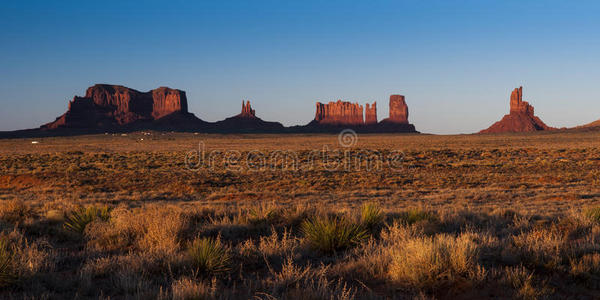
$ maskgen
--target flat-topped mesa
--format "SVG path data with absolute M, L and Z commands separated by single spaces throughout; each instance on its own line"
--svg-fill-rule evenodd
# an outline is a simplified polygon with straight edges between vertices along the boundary
M 356 103 L 344 102 L 339 100 L 336 102 L 330 102 L 326 104 L 318 102 L 316 104 L 316 110 L 315 121 L 320 124 L 333 125 L 364 125 L 363 112 L 363 106 Z
M 245 102 L 242 99 L 242 110 L 240 115 L 238 116 L 245 117 L 255 117 L 255 110 L 252 109 L 249 100 Z
M 68 111 L 53 122 L 41 127 L 51 129 L 63 127 L 76 128 L 89 128 L 127 125 L 139 121 L 154 121 L 175 113 L 188 114 L 188 108 L 186 95 L 184 91 L 162 87 L 146 92 L 142 92 L 119 85 L 97 84 L 86 90 L 85 98 L 76 96 L 69 103 Z
M 366 104 L 365 109 L 365 124 L 368 125 L 373 125 L 377 124 L 377 113 L 376 102 L 375 102 L 371 105 L 368 103 Z
M 524 113 L 529 115 L 532 116 L 534 115 L 534 108 L 527 102 L 522 100 L 523 94 L 523 90 L 522 86 L 514 89 L 511 94 L 510 101 L 510 113 Z
M 389 118 L 384 119 L 382 122 L 386 123 L 405 124 L 409 124 L 408 119 L 409 114 L 408 107 L 405 100 L 405 96 L 401 95 L 391 95 L 389 102 Z
M 556 129 L 546 125 L 541 119 L 534 115 L 534 108 L 527 102 L 523 100 L 523 88 L 520 87 L 513 90 L 510 97 L 510 112 L 499 121 L 495 123 L 487 129 L 480 131 L 480 133 L 493 133 L 516 132 L 527 132 L 545 130 L 552 130 Z

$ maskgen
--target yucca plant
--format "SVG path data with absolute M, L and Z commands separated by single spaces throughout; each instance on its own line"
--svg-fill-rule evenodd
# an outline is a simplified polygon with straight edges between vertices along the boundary
M 250 209 L 248 212 L 247 219 L 249 223 L 256 226 L 265 225 L 271 224 L 276 222 L 281 216 L 281 211 L 277 208 L 266 206 L 259 206 L 261 207 Z
M 104 221 L 108 221 L 110 217 L 109 210 L 107 207 L 100 208 L 93 206 L 91 206 L 86 208 L 82 208 L 71 213 L 67 216 L 64 224 L 64 228 L 68 230 L 79 234 L 83 234 L 87 225 L 92 222 L 98 219 Z
M 401 221 L 409 225 L 425 220 L 433 221 L 437 218 L 429 212 L 419 209 L 411 209 L 401 213 L 399 217 Z
M 347 249 L 355 246 L 368 237 L 367 231 L 359 224 L 354 223 L 342 217 L 319 217 L 312 220 L 305 220 L 302 225 L 301 230 L 311 246 L 316 249 L 326 254 L 333 254 L 339 251 Z
M 585 211 L 585 215 L 592 220 L 596 222 L 600 222 L 600 207 L 593 207 L 595 208 L 590 208 Z
M 197 239 L 192 242 L 187 251 L 188 255 L 196 269 L 196 272 L 200 275 L 215 275 L 227 272 L 230 268 L 231 259 L 229 253 L 221 243 L 220 239 L 203 238 L 201 239 Z
M 15 282 L 17 278 L 14 272 L 12 264 L 13 256 L 13 252 L 6 238 L 2 237 L 4 238 L 0 238 L 0 287 L 4 287 L 9 285 Z
M 366 203 L 361 208 L 361 216 L 360 221 L 362 226 L 367 230 L 372 231 L 380 227 L 383 223 L 384 219 L 384 215 L 380 208 L 377 204 L 371 203 Z

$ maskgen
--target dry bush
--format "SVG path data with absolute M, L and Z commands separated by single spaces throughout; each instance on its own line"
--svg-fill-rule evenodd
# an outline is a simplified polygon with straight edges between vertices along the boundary
M 161 253 L 165 255 L 173 254 L 179 250 L 180 246 L 179 242 L 183 233 L 188 227 L 188 217 L 182 212 L 181 208 L 167 206 L 163 207 L 154 205 L 132 210 L 122 208 L 116 209 L 111 212 L 111 217 L 109 222 L 94 222 L 86 232 L 86 236 L 88 239 L 88 245 L 91 249 L 102 250 L 112 250 L 119 249 L 124 250 L 133 246 L 141 251 Z
M 570 272 L 573 276 L 584 279 L 588 280 L 600 276 L 600 253 L 593 253 L 584 255 L 580 258 L 575 258 L 571 259 L 570 264 Z
M 434 289 L 444 286 L 450 286 L 481 279 L 482 268 L 478 263 L 478 246 L 473 240 L 472 234 L 462 234 L 456 237 L 444 234 L 440 234 L 433 237 L 413 237 L 395 243 L 390 250 L 391 260 L 388 275 L 396 285 L 419 289 Z
M 534 273 L 521 266 L 517 266 L 515 267 L 507 267 L 503 270 L 504 275 L 501 279 L 504 283 L 515 290 L 515 298 L 522 299 L 539 299 L 551 292 L 551 290 L 542 283 L 540 287 L 537 288 Z
M 566 241 L 564 236 L 562 233 L 555 230 L 544 228 L 536 228 L 528 232 L 524 232 L 518 235 L 512 237 L 514 245 L 514 249 L 524 262 L 533 266 L 542 267 L 553 269 L 559 268 L 563 261 L 567 247 L 565 243 Z
M 18 199 L 11 200 L 0 201 L 0 219 L 6 222 L 11 223 L 20 223 L 24 222 L 27 218 L 32 216 L 33 212 L 32 208 L 23 201 Z
M 215 278 L 209 283 L 204 281 L 200 281 L 189 278 L 182 278 L 171 283 L 171 299 L 176 300 L 204 300 L 213 299 L 217 298 L 218 291 L 217 286 L 217 282 Z
M 274 256 L 285 257 L 294 253 L 296 249 L 300 246 L 300 240 L 296 237 L 292 235 L 291 231 L 286 228 L 280 235 L 275 229 L 272 229 L 271 235 L 267 236 L 260 237 L 258 245 L 258 251 L 264 256 Z
M 327 274 L 330 268 L 323 266 L 316 268 L 309 265 L 305 266 L 296 265 L 290 257 L 287 257 L 279 272 L 270 267 L 269 268 L 272 277 L 266 280 L 266 284 L 271 292 L 269 294 L 261 293 L 261 299 L 326 299 L 334 299 L 347 300 L 354 299 L 356 294 L 356 289 L 341 280 L 336 281 L 328 279 Z

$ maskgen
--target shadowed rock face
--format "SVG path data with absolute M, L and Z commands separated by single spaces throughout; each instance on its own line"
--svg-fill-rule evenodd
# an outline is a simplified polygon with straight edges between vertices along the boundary
M 41 127 L 46 129 L 67 128 L 98 128 L 129 125 L 139 121 L 155 121 L 173 114 L 180 113 L 184 115 L 188 114 L 187 98 L 183 91 L 163 87 L 143 93 L 123 86 L 115 85 L 97 84 L 87 89 L 85 97 L 75 96 L 69 104 L 67 112 L 61 116 L 57 120 Z
M 365 124 L 368 125 L 372 125 L 377 124 L 377 115 L 376 102 L 375 102 L 371 105 L 367 103 L 365 107 Z
M 319 102 L 316 103 L 316 110 L 315 121 L 320 124 L 331 125 L 349 125 L 358 126 L 364 124 L 363 113 L 363 106 L 356 103 L 344 102 L 340 100 L 336 102 L 329 102 L 327 105 Z
M 540 119 L 534 115 L 534 108 L 527 102 L 523 100 L 523 91 L 522 86 L 513 90 L 510 97 L 510 113 L 487 129 L 481 131 L 480 133 L 492 133 L 515 132 L 528 132 L 544 130 L 553 130 L 556 128 L 549 127 Z

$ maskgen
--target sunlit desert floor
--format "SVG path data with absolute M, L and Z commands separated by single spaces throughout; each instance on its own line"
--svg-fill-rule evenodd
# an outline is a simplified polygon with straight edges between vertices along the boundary
M 31 139 L 0 140 L 0 271 L 1 297 L 11 298 L 214 299 L 332 299 L 563 298 L 569 296 L 593 299 L 600 295 L 600 132 L 539 133 L 535 134 L 438 136 L 432 135 L 211 135 L 184 133 L 143 133 Z

